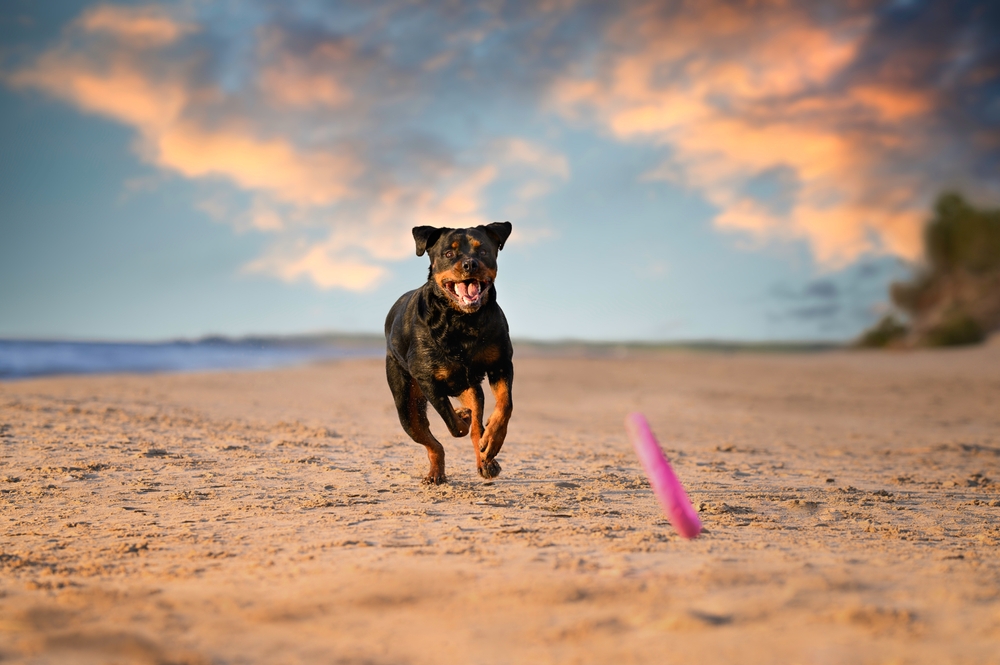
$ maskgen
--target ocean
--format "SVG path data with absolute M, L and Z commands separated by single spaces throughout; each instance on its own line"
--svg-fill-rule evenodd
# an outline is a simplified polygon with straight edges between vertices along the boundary
M 324 360 L 358 357 L 382 357 L 385 343 L 374 337 L 357 338 L 251 339 L 236 340 L 215 338 L 194 341 L 140 342 L 109 342 L 0 340 L 0 380 L 5 380 L 50 375 L 175 372 L 239 369 L 261 369 L 300 364 Z

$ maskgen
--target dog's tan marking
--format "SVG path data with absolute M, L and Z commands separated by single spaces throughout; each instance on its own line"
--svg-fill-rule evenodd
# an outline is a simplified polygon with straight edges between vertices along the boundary
M 474 356 L 473 360 L 480 363 L 489 364 L 495 363 L 500 357 L 500 353 L 499 348 L 495 345 L 489 345 Z
M 435 368 L 433 372 L 434 378 L 441 381 L 450 381 L 453 374 L 457 372 L 461 372 L 463 370 L 463 366 L 459 364 L 447 364 Z
M 434 278 L 438 285 L 443 287 L 444 282 L 449 281 L 462 281 L 461 277 L 457 271 L 455 265 L 449 268 L 436 273 L 434 273 Z
M 508 423 L 512 413 L 512 403 L 509 379 L 502 378 L 491 384 L 491 388 L 495 399 L 495 408 L 486 425 L 480 448 L 484 454 L 487 462 L 491 461 L 500 452 L 507 432 Z

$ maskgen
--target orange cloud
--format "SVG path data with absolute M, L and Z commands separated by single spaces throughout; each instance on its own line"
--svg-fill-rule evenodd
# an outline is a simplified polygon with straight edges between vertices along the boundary
M 368 211 L 364 228 L 358 230 L 356 237 L 343 239 L 344 246 L 353 245 L 363 247 L 372 257 L 384 260 L 399 260 L 413 255 L 414 249 L 410 229 L 415 226 L 427 225 L 456 228 L 486 224 L 492 221 L 484 215 L 484 191 L 497 177 L 497 168 L 485 165 L 468 173 L 459 173 L 432 187 L 405 186 L 392 188 L 382 192 L 377 201 Z
M 832 82 L 854 59 L 868 23 L 856 21 L 820 24 L 793 3 L 765 3 L 755 12 L 710 2 L 687 6 L 681 15 L 661 17 L 654 3 L 628 13 L 609 29 L 610 45 L 602 74 L 566 76 L 552 88 L 552 104 L 566 116 L 580 120 L 591 117 L 624 142 L 652 141 L 670 147 L 671 158 L 645 176 L 649 179 L 667 179 L 698 190 L 720 210 L 714 221 L 718 227 L 760 237 L 804 238 L 821 263 L 836 268 L 867 252 L 889 252 L 911 258 L 918 256 L 926 194 L 912 176 L 901 174 L 887 180 L 887 149 L 918 148 L 922 137 L 897 123 L 903 119 L 918 121 L 933 108 L 928 97 L 902 89 L 866 84 L 843 92 L 830 89 Z M 792 173 L 791 209 L 779 213 L 747 191 L 754 178 L 779 169 Z M 845 121 L 858 120 L 858 129 Z
M 275 244 L 265 255 L 244 267 L 247 272 L 270 274 L 286 281 L 306 280 L 321 288 L 369 289 L 388 274 L 382 263 L 412 257 L 411 226 L 424 225 L 461 227 L 490 223 L 484 212 L 486 189 L 502 177 L 519 184 L 518 195 L 524 202 L 548 191 L 552 183 L 570 177 L 566 157 L 516 137 L 481 145 L 494 163 L 483 165 L 481 158 L 460 160 L 472 165 L 461 168 L 445 161 L 402 173 L 379 172 L 364 160 L 367 136 L 349 135 L 337 142 L 339 121 L 359 123 L 357 118 L 384 101 L 371 86 L 386 65 L 360 53 L 349 40 L 264 26 L 256 35 L 254 69 L 241 89 L 231 89 L 204 78 L 198 51 L 183 52 L 172 45 L 200 28 L 177 20 L 155 5 L 135 8 L 101 5 L 84 13 L 74 24 L 76 32 L 6 79 L 12 86 L 37 90 L 87 112 L 125 124 L 137 132 L 136 150 L 144 161 L 186 178 L 225 181 L 254 195 L 250 210 L 237 210 L 225 196 L 208 197 L 197 206 L 215 219 L 232 224 L 239 231 L 252 230 L 274 234 Z M 319 242 L 302 240 L 303 229 L 328 226 L 331 231 Z M 404 92 L 392 83 L 390 101 Z M 341 114 L 333 117 L 308 115 L 317 111 Z M 321 132 L 327 139 L 309 140 Z
M 119 39 L 128 41 L 139 47 L 155 47 L 169 44 L 188 34 L 197 30 L 197 26 L 176 20 L 163 8 L 155 5 L 130 7 L 103 4 L 86 11 L 76 23 L 86 32 L 107 34 Z
M 156 7 L 126 8 L 103 5 L 84 13 L 76 25 L 97 37 L 110 35 L 114 41 L 90 48 L 68 41 L 43 54 L 32 64 L 6 77 L 12 86 L 39 90 L 89 113 L 106 117 L 134 128 L 138 135 L 136 150 L 145 161 L 188 178 L 224 180 L 258 195 L 252 210 L 234 215 L 229 207 L 210 201 L 199 206 L 214 217 L 225 216 L 241 229 L 250 228 L 274 233 L 287 230 L 284 217 L 297 218 L 303 215 L 281 209 L 281 203 L 301 209 L 329 206 L 351 195 L 353 181 L 364 167 L 344 150 L 302 148 L 281 135 L 266 136 L 254 123 L 254 115 L 229 115 L 224 122 L 206 123 L 203 111 L 226 97 L 219 89 L 193 82 L 187 60 L 169 59 L 153 62 L 140 54 L 153 47 L 168 45 L 196 28 L 174 21 Z M 343 250 L 319 244 L 289 258 L 272 254 L 248 266 L 248 270 L 273 274 L 285 280 L 309 279 L 321 288 L 367 289 L 381 279 L 386 269 L 366 261 L 346 257 Z M 313 97 L 331 103 L 340 99 L 332 88 L 311 80 L 289 79 L 279 93 L 268 76 L 281 76 L 290 66 L 279 58 L 275 70 L 265 70 L 264 84 L 285 103 L 304 101 L 294 87 L 309 88 Z
M 385 189 L 355 220 L 347 219 L 348 215 L 338 216 L 327 238 L 319 242 L 305 243 L 289 248 L 276 248 L 266 256 L 245 266 L 246 271 L 273 275 L 290 282 L 306 278 L 320 288 L 345 288 L 353 290 L 365 290 L 375 287 L 388 273 L 378 262 L 401 260 L 413 256 L 415 251 L 410 228 L 422 225 L 461 227 L 490 223 L 482 213 L 484 189 L 495 180 L 497 172 L 494 167 L 488 166 L 465 173 L 458 173 L 433 187 L 402 186 Z
M 386 187 L 356 215 L 345 213 L 335 216 L 329 235 L 323 241 L 276 249 L 268 255 L 245 266 L 246 272 L 270 274 L 290 282 L 307 279 L 321 288 L 344 288 L 363 290 L 375 287 L 387 274 L 378 262 L 402 260 L 414 256 L 415 249 L 410 231 L 413 226 L 427 225 L 459 228 L 487 224 L 493 220 L 484 213 L 486 191 L 499 177 L 500 171 L 496 166 L 488 165 L 467 170 L 455 169 L 431 186 L 401 185 Z M 517 165 L 528 184 L 544 182 L 544 176 L 568 174 L 565 158 L 542 147 L 519 139 L 499 141 L 499 163 Z M 517 231 L 522 241 L 529 242 L 550 236 L 545 229 L 518 225 Z M 536 173 L 542 173 L 543 180 L 535 180 Z
M 351 99 L 350 91 L 327 75 L 298 70 L 296 61 L 285 61 L 267 67 L 261 71 L 259 79 L 261 90 L 274 101 L 284 105 L 295 107 L 307 107 L 318 106 L 335 107 L 343 105 Z
M 248 118 L 234 118 L 217 126 L 205 126 L 188 117 L 206 102 L 223 96 L 216 88 L 200 88 L 188 80 L 185 63 L 152 65 L 135 55 L 128 44 L 108 54 L 74 51 L 64 45 L 45 53 L 31 66 L 11 74 L 8 79 L 13 86 L 37 89 L 90 113 L 107 117 L 133 127 L 139 134 L 138 153 L 149 162 L 191 178 L 214 177 L 227 180 L 246 190 L 266 192 L 282 202 L 313 206 L 330 204 L 350 194 L 350 182 L 363 168 L 347 153 L 302 148 L 283 138 L 261 136 Z M 83 24 L 112 25 L 123 31 L 124 18 L 107 6 L 85 15 Z M 137 35 L 155 30 L 138 19 Z M 161 25 L 163 38 L 169 30 Z
M 191 178 L 216 176 L 228 179 L 244 189 L 267 192 L 280 201 L 302 205 L 323 206 L 345 197 L 351 191 L 345 182 L 358 173 L 359 167 L 351 157 L 320 151 L 304 151 L 281 139 L 262 139 L 249 132 L 231 129 L 215 129 L 208 131 L 190 123 L 180 123 L 150 138 L 154 162 Z
M 341 80 L 344 70 L 352 71 L 357 69 L 356 55 L 347 43 L 324 41 L 315 45 L 304 53 L 290 50 L 283 32 L 273 29 L 265 34 L 258 45 L 258 58 L 263 63 L 258 76 L 258 84 L 262 92 L 272 101 L 285 106 L 308 108 L 313 107 L 336 107 L 344 105 L 354 98 L 351 89 Z
M 375 125 L 371 115 L 391 107 L 385 118 L 405 124 L 397 109 L 419 93 L 409 71 L 395 69 L 388 55 L 325 32 L 265 23 L 253 34 L 252 58 L 218 78 L 208 65 L 224 58 L 209 51 L 220 44 L 201 45 L 184 39 L 213 26 L 179 20 L 177 12 L 154 5 L 131 7 L 103 4 L 85 11 L 53 46 L 30 63 L 3 77 L 13 87 L 39 91 L 83 111 L 119 122 L 135 131 L 134 149 L 143 161 L 192 180 L 225 182 L 251 195 L 252 204 L 220 187 L 196 205 L 200 210 L 242 232 L 251 230 L 271 234 L 274 244 L 261 258 L 246 265 L 246 272 L 269 274 L 289 282 L 305 280 L 321 288 L 369 289 L 388 274 L 383 264 L 413 256 L 412 225 L 472 226 L 498 220 L 487 218 L 487 190 L 499 182 L 510 187 L 516 204 L 525 205 L 570 178 L 567 158 L 540 145 L 519 138 L 485 139 L 458 155 L 446 154 L 418 128 Z M 311 240 L 317 227 L 330 229 L 320 241 Z M 425 72 L 449 66 L 443 61 Z
M 871 85 L 865 85 L 854 88 L 851 92 L 852 98 L 861 104 L 875 110 L 882 119 L 891 122 L 925 114 L 933 109 L 933 102 L 927 94 L 922 92 L 888 88 Z
M 113 58 L 111 62 L 95 62 L 75 53 L 59 48 L 44 54 L 30 67 L 15 72 L 8 76 L 8 82 L 17 87 L 38 89 L 56 98 L 74 105 L 84 111 L 113 119 L 134 127 L 145 133 L 156 133 L 169 127 L 180 115 L 190 101 L 190 92 L 181 77 L 169 72 L 156 78 L 139 69 L 124 55 Z
M 244 271 L 248 273 L 260 273 L 274 275 L 287 282 L 295 282 L 305 278 L 322 289 L 340 288 L 355 291 L 365 291 L 374 288 L 387 274 L 385 268 L 366 261 L 345 257 L 338 252 L 338 248 L 327 243 L 319 243 L 303 248 L 297 256 L 285 256 L 280 253 L 274 253 L 256 260 L 245 266 Z

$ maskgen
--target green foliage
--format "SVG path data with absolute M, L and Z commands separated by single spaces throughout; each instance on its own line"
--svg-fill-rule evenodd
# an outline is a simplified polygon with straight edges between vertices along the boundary
M 901 341 L 905 337 L 908 332 L 908 328 L 903 324 L 893 315 L 890 314 L 885 316 L 873 327 L 867 331 L 857 340 L 856 345 L 860 347 L 869 348 L 881 348 L 889 346 Z
M 928 331 L 924 337 L 924 343 L 928 346 L 942 347 L 947 346 L 958 346 L 982 343 L 986 339 L 986 334 L 981 325 L 970 315 L 960 310 L 954 310 L 940 323 Z
M 911 326 L 909 330 L 891 316 L 884 318 L 857 341 L 858 345 L 875 347 L 906 343 L 930 346 L 956 346 L 982 342 L 990 332 L 1000 327 L 1000 210 L 974 208 L 958 193 L 946 193 L 939 197 L 934 207 L 934 215 L 925 228 L 924 239 L 925 267 L 918 271 L 911 280 L 892 284 L 890 295 L 897 308 L 908 315 Z
M 939 198 L 935 206 L 935 216 L 926 227 L 924 238 L 926 255 L 934 271 L 947 272 L 963 270 L 973 273 L 980 273 L 1000 268 L 1000 210 L 983 210 L 972 207 L 958 193 L 946 193 Z

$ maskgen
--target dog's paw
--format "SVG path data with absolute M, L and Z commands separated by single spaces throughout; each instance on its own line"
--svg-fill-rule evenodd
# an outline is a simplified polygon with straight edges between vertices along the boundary
M 432 459 L 427 476 L 426 475 L 422 482 L 426 485 L 439 485 L 448 481 L 445 474 L 445 466 L 443 462 L 443 455 L 437 459 Z
M 460 422 L 458 437 L 463 437 L 468 434 L 471 426 L 472 418 L 472 413 L 470 409 L 466 408 L 455 408 L 455 413 Z
M 447 482 L 447 478 L 443 471 L 439 472 L 433 470 L 422 480 L 422 484 L 427 485 L 439 485 Z
M 497 461 L 494 459 L 485 462 L 477 468 L 479 475 L 486 479 L 492 479 L 499 475 L 501 471 L 501 467 Z

